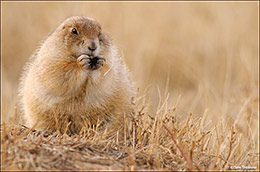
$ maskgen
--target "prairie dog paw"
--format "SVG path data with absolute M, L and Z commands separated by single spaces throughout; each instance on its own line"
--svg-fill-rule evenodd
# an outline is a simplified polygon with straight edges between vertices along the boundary
M 105 60 L 106 59 L 100 56 L 95 56 L 97 57 L 90 58 L 89 67 L 88 69 L 95 70 L 99 69 L 100 68 L 104 65 Z
M 80 68 L 84 69 L 88 69 L 90 65 L 91 58 L 87 55 L 80 55 L 77 59 L 77 63 Z

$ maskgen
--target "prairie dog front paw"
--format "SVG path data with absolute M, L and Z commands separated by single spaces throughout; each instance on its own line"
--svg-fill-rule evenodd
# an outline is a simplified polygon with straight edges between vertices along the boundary
M 88 69 L 95 70 L 99 69 L 100 68 L 104 65 L 105 60 L 106 59 L 100 56 L 95 56 L 97 57 L 90 58 L 89 67 Z
M 106 61 L 104 57 L 98 56 L 95 57 L 86 55 L 84 54 L 85 55 L 80 55 L 77 59 L 77 64 L 78 64 L 80 68 L 90 70 L 96 70 L 102 67 L 103 66 L 105 61 Z
M 80 55 L 77 59 L 77 62 L 78 66 L 82 69 L 88 69 L 90 65 L 91 58 L 87 55 L 83 54 L 84 55 Z

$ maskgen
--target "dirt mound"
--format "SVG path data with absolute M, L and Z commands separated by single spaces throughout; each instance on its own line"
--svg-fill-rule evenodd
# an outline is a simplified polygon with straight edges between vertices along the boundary
M 193 119 L 192 114 L 186 116 L 186 120 L 181 121 L 175 113 L 175 109 L 170 109 L 166 110 L 163 106 L 156 116 L 152 117 L 146 109 L 150 107 L 141 106 L 132 116 L 132 120 L 126 123 L 129 130 L 123 142 L 118 140 L 118 134 L 107 137 L 105 133 L 98 133 L 94 128 L 83 131 L 77 135 L 60 134 L 59 131 L 51 134 L 47 132 L 35 131 L 20 125 L 3 124 L 1 128 L 1 151 L 2 159 L 1 164 L 2 170 L 210 170 L 222 170 L 234 168 L 239 165 L 259 169 L 259 155 L 257 151 L 257 141 L 253 139 L 247 139 L 242 137 L 242 131 L 236 129 L 237 126 L 221 121 L 213 127 L 209 123 L 205 123 L 205 115 L 201 118 Z

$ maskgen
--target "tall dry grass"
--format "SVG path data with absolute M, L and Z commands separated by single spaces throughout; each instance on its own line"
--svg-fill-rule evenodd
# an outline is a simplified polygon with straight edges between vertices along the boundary
M 128 64 L 141 95 L 145 92 L 145 96 L 141 98 L 133 119 L 139 119 L 138 114 L 144 114 L 137 122 L 133 122 L 133 126 L 132 140 L 136 140 L 133 144 L 132 154 L 128 158 L 132 168 L 141 169 L 139 157 L 152 157 L 158 160 L 158 164 L 153 164 L 150 169 L 225 169 L 229 166 L 235 166 L 250 165 L 259 167 L 259 121 L 259 79 L 258 32 L 259 26 L 258 21 L 259 11 L 257 2 L 101 2 L 2 2 L 2 110 L 1 117 L 3 122 L 10 122 L 15 111 L 18 80 L 24 64 L 45 36 L 52 31 L 66 18 L 73 15 L 82 15 L 94 18 L 102 24 L 104 30 L 110 34 Z M 171 118 L 176 118 L 179 123 L 175 128 L 170 124 Z M 145 149 L 140 147 L 143 143 L 147 143 L 149 148 Z M 233 130 L 236 134 L 236 142 L 232 143 L 234 139 Z M 138 126 L 148 129 L 138 131 Z M 137 154 L 145 150 L 146 155 Z M 138 113 L 144 106 L 145 112 Z M 146 124 L 140 123 L 149 118 Z M 170 162 L 175 161 L 175 165 Z M 144 139 L 149 136 L 148 140 Z

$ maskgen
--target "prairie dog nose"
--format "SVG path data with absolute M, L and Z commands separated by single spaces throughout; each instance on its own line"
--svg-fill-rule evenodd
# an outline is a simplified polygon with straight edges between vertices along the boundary
M 97 44 L 93 41 L 92 40 L 88 46 L 88 49 L 91 51 L 95 51 L 97 48 Z

